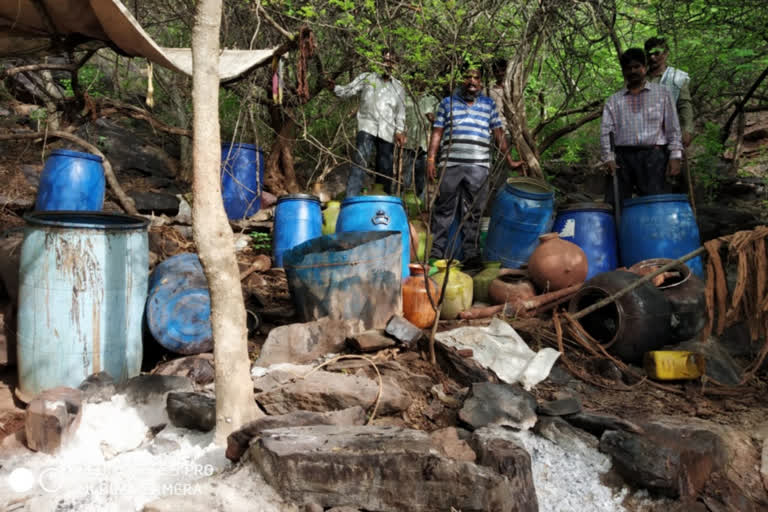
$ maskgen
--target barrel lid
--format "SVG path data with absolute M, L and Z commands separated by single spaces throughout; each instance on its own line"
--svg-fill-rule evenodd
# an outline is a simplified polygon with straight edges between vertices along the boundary
M 625 208 L 636 205 L 669 202 L 683 202 L 688 203 L 688 196 L 684 194 L 660 194 L 656 195 L 640 196 L 629 199 L 623 200 L 623 207 Z
M 149 220 L 142 217 L 123 214 L 103 212 L 69 211 L 37 211 L 28 213 L 23 216 L 28 225 L 42 227 L 71 228 L 105 230 L 127 230 L 146 229 L 149 224 Z
M 245 149 L 256 151 L 258 148 L 254 144 L 234 142 L 227 142 L 222 144 L 222 149 L 230 147 L 234 149 L 236 148 Z
M 320 203 L 319 197 L 309 194 L 286 194 L 288 195 L 283 195 L 278 198 L 277 203 L 284 201 L 291 200 L 306 200 L 315 202 Z
M 536 199 L 543 199 L 551 197 L 554 195 L 554 190 L 549 184 L 544 181 L 532 178 L 524 177 L 515 177 L 507 179 L 506 186 L 520 196 Z
M 103 162 L 103 158 L 100 156 L 95 154 L 70 150 L 62 149 L 58 149 L 51 152 L 49 156 L 64 156 L 76 158 L 81 158 L 96 161 L 100 163 Z
M 612 212 L 614 207 L 610 204 L 601 202 L 579 202 L 577 203 L 573 203 L 565 204 L 563 207 L 558 209 L 558 212 L 590 211 L 599 211 Z
M 342 203 L 342 207 L 346 205 L 360 203 L 388 203 L 397 204 L 404 207 L 404 202 L 400 198 L 395 196 L 381 195 L 369 195 L 367 196 L 355 196 L 344 199 Z

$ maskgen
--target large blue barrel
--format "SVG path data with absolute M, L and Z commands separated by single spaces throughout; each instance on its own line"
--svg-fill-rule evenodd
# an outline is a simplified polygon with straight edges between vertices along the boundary
M 616 229 L 612 207 L 604 203 L 576 203 L 560 209 L 555 219 L 553 231 L 558 233 L 561 239 L 574 243 L 583 249 L 588 259 L 588 273 L 586 279 L 588 280 L 598 274 L 616 269 L 618 265 L 616 233 Z
M 667 258 L 676 259 L 700 247 L 701 243 L 697 224 L 686 194 L 662 194 L 637 197 L 624 201 L 619 232 L 619 243 L 622 265 L 628 267 L 640 261 L 656 258 Z M 700 278 L 705 278 L 701 256 L 686 262 L 690 269 Z
M 67 150 L 54 150 L 47 159 L 40 178 L 35 208 L 39 211 L 64 210 L 75 211 L 100 211 L 103 206 L 105 190 L 105 177 L 101 157 L 93 154 Z
M 403 202 L 399 197 L 377 195 L 379 196 L 357 196 L 345 199 L 342 203 L 337 222 L 336 232 L 363 231 L 397 231 L 401 233 L 402 243 L 402 255 L 401 259 L 402 277 L 408 277 L 410 273 L 408 267 L 410 260 L 410 230 Z
M 146 305 L 146 319 L 149 330 L 158 343 L 170 351 L 182 354 L 194 354 L 211 351 L 213 347 L 213 340 L 210 319 L 210 296 L 207 281 L 198 255 L 190 253 L 181 253 L 162 262 L 153 271 L 149 280 L 149 293 Z
M 539 242 L 537 237 L 550 231 L 554 218 L 554 190 L 544 182 L 529 178 L 510 178 L 497 195 L 492 206 L 490 223 L 486 241 L 484 260 L 489 261 L 501 261 L 503 267 L 518 268 L 526 264 Z
M 118 383 L 139 374 L 142 360 L 142 316 L 147 290 L 149 252 L 146 219 L 119 214 L 74 212 L 35 212 L 25 216 L 26 224 L 19 271 L 18 354 L 19 384 L 22 396 L 32 396 L 45 389 L 58 386 L 76 387 L 90 374 L 106 370 Z
M 273 250 L 274 266 L 278 268 L 283 268 L 283 256 L 286 251 L 306 241 L 322 235 L 322 215 L 320 201 L 316 196 L 305 194 L 293 194 L 282 196 L 278 199 L 275 211 L 273 234 Z
M 284 263 L 288 284 L 298 315 L 302 321 L 309 321 L 328 316 L 347 319 L 361 319 L 367 329 L 383 329 L 393 315 L 402 314 L 401 267 L 402 235 L 397 231 L 339 232 L 310 240 L 284 253 Z
M 264 177 L 264 160 L 262 151 L 254 145 L 241 143 L 224 143 L 222 148 L 221 187 L 225 209 L 229 219 L 240 219 L 249 217 L 258 212 L 260 208 Z

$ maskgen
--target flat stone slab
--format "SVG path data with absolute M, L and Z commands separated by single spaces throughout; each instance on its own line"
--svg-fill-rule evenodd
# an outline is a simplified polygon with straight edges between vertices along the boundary
M 332 411 L 323 413 L 308 411 L 297 411 L 287 414 L 272 416 L 266 416 L 250 422 L 228 436 L 226 454 L 227 458 L 233 461 L 238 461 L 246 451 L 252 439 L 260 435 L 262 431 L 275 428 L 317 425 L 335 425 L 340 426 L 363 425 L 366 420 L 365 412 L 359 405 L 351 408 L 338 411 Z
M 256 400 L 270 415 L 285 414 L 299 410 L 320 412 L 344 409 L 359 406 L 367 410 L 374 406 L 379 388 L 378 381 L 361 376 L 321 371 L 314 372 L 304 377 L 292 375 L 287 372 L 276 371 L 254 380 L 254 386 L 257 391 Z M 383 389 L 376 415 L 386 415 L 407 409 L 412 402 L 410 395 L 401 389 L 393 378 L 384 376 L 383 381 Z
M 537 510 L 533 508 L 520 508 L 519 487 L 512 482 L 514 475 L 502 475 L 492 468 L 443 456 L 435 450 L 430 436 L 422 431 L 390 427 L 357 427 L 311 426 L 267 430 L 249 447 L 250 459 L 268 483 L 284 497 L 300 504 L 315 503 L 325 507 L 353 506 L 363 510 L 424 512 L 458 510 L 464 512 L 485 511 L 504 512 Z
M 537 418 L 535 411 L 537 406 L 535 398 L 528 392 L 516 385 L 488 383 L 473 383 L 470 397 L 466 400 L 458 415 L 461 420 L 473 428 L 480 428 L 486 426 L 508 426 L 522 430 L 528 430 L 535 425 Z

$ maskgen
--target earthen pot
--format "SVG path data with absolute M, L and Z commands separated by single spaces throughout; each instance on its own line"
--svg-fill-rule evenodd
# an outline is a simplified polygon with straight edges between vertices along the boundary
M 525 300 L 532 298 L 537 294 L 534 285 L 528 278 L 528 273 L 521 271 L 507 271 L 492 281 L 488 289 L 488 295 L 493 304 L 503 304 L 507 302 L 513 302 Z
M 560 239 L 558 233 L 548 233 L 539 237 L 540 242 L 528 261 L 528 272 L 532 281 L 544 292 L 555 291 L 584 282 L 588 272 L 588 263 L 586 255 L 582 249 L 576 244 Z

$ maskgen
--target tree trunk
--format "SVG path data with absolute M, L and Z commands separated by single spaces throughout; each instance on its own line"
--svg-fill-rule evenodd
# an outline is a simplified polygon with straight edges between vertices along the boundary
M 295 123 L 290 115 L 286 115 L 280 110 L 284 107 L 274 106 L 271 113 L 272 124 L 277 134 L 271 148 L 265 167 L 265 187 L 276 196 L 301 192 L 295 173 L 292 151 L 294 141 L 293 132 Z
M 223 444 L 230 433 L 245 423 L 262 415 L 255 404 L 247 346 L 246 315 L 235 254 L 233 233 L 225 213 L 220 186 L 220 143 L 218 101 L 219 89 L 218 66 L 220 23 L 222 11 L 222 0 L 200 0 L 198 4 L 192 44 L 193 68 L 193 225 L 194 238 L 209 285 L 211 299 L 211 320 L 214 344 L 216 403 L 216 443 Z

